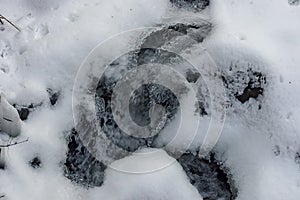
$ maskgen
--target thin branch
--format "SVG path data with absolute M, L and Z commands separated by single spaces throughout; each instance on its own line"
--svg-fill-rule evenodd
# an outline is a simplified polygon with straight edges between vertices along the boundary
M 7 22 L 20 32 L 21 32 L 20 28 L 19 28 L 13 23 L 5 17 L 4 16 L 0 14 L 0 23 L 3 24 L 3 21 L 1 20 L 5 20 Z
M 1 198 L 5 197 L 4 193 L 3 195 L 0 195 L 0 199 Z
M 27 139 L 22 141 L 8 144 L 4 145 L 0 145 L 0 147 L 8 147 L 16 145 L 30 141 L 29 140 L 29 138 L 27 138 Z

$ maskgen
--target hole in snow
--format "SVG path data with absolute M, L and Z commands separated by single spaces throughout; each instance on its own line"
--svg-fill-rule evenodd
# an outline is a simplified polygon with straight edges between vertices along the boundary
M 248 102 L 250 98 L 256 99 L 260 96 L 263 96 L 264 88 L 267 82 L 266 79 L 266 74 L 265 76 L 262 72 L 256 71 L 254 71 L 251 67 L 244 71 L 239 70 L 241 69 L 235 71 L 234 69 L 238 69 L 238 67 L 236 66 L 230 68 L 230 73 L 227 74 L 223 73 L 222 78 L 228 94 L 231 107 L 234 100 L 233 97 L 235 98 L 242 103 Z M 259 105 L 259 109 L 261 109 L 261 105 Z
M 27 120 L 30 113 L 34 111 L 37 107 L 42 105 L 42 103 L 37 104 L 23 105 L 13 104 L 15 105 L 13 105 L 16 109 L 18 113 L 21 120 L 23 121 Z
M 61 94 L 61 93 L 60 91 L 56 91 L 50 88 L 47 89 L 47 90 L 49 97 L 50 102 L 53 107 L 57 102 Z
M 30 166 L 36 169 L 39 168 L 43 167 L 42 166 L 42 163 L 40 158 L 38 157 L 40 156 L 36 156 L 31 160 L 29 162 Z

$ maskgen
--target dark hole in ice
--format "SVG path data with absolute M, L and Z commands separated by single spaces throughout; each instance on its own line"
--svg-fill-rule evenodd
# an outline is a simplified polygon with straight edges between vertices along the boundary
M 233 182 L 230 177 L 229 171 L 223 167 L 215 158 L 214 154 L 211 154 L 209 158 L 201 158 L 198 156 L 191 153 L 185 153 L 177 160 L 181 165 L 189 178 L 192 185 L 194 185 L 203 198 L 207 200 L 216 200 L 220 199 L 227 200 L 231 200 L 235 199 L 237 195 L 237 191 L 235 186 Z
M 245 103 L 247 101 L 251 98 L 252 98 L 256 99 L 259 95 L 263 95 L 263 90 L 264 92 L 263 86 L 266 82 L 266 78 L 262 73 L 258 72 L 253 72 L 252 69 L 250 69 L 248 70 L 249 76 L 249 81 L 247 86 L 244 90 L 242 94 L 240 95 L 237 94 L 236 97 L 241 103 Z
M 23 121 L 27 119 L 30 112 L 28 108 L 20 108 L 22 109 L 18 110 L 19 115 L 21 120 Z
M 263 88 L 260 87 L 256 88 L 252 88 L 248 86 L 244 89 L 243 94 L 239 95 L 236 95 L 236 97 L 241 103 L 245 103 L 247 101 L 251 98 L 257 98 L 258 96 L 263 94 Z
M 191 83 L 195 83 L 199 78 L 200 77 L 200 73 L 196 71 L 195 72 L 191 70 L 188 70 L 186 73 L 187 81 Z
M 223 72 L 222 79 L 227 90 L 227 92 L 229 96 L 230 101 L 232 101 L 233 101 L 232 96 L 242 103 L 248 102 L 250 98 L 252 98 L 257 99 L 260 95 L 263 96 L 264 92 L 264 88 L 267 82 L 266 77 L 263 73 L 258 71 L 255 71 L 251 68 L 246 69 L 248 70 L 243 71 L 239 70 L 239 65 L 238 67 L 236 64 L 234 67 L 238 71 L 233 71 L 233 66 L 230 69 L 230 75 Z M 259 111 L 260 110 L 262 106 L 261 103 L 258 107 Z M 231 103 L 232 106 L 232 102 Z
M 198 109 L 197 110 L 200 114 L 202 116 L 208 115 L 206 108 L 206 107 L 203 102 L 199 101 L 198 104 Z
M 48 88 L 47 91 L 49 96 L 49 100 L 52 106 L 54 106 L 57 102 L 58 98 L 59 98 L 61 93 L 59 92 L 61 91 L 56 91 L 50 88 Z
M 36 169 L 39 168 L 43 167 L 42 166 L 42 163 L 40 158 L 38 157 L 40 156 L 36 156 L 31 160 L 29 162 L 30 166 Z
M 16 108 L 20 118 L 22 121 L 27 120 L 28 117 L 33 108 L 33 104 L 31 104 L 28 106 L 21 106 L 16 104 L 12 105 Z

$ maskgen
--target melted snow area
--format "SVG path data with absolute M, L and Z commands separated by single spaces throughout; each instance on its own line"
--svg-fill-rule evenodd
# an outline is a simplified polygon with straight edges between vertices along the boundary
M 222 200 L 226 199 L 249 200 L 300 200 L 300 94 L 300 6 L 297 0 L 214 0 L 208 1 L 158 0 L 0 0 L 0 13 L 20 28 L 20 32 L 6 22 L 0 25 L 0 91 L 19 112 L 22 121 L 21 135 L 12 141 L 30 139 L 27 142 L 7 148 L 1 148 L 0 154 L 5 160 L 5 168 L 0 170 L 0 200 L 97 200 Z M 108 167 L 102 169 L 103 177 L 94 177 L 99 183 L 90 187 L 83 184 L 77 170 L 71 178 L 65 169 L 68 152 L 77 142 L 66 139 L 74 126 L 72 106 L 72 93 L 76 75 L 82 62 L 97 45 L 112 36 L 121 32 L 142 27 L 163 27 L 161 32 L 148 35 L 148 41 L 157 41 L 166 30 L 175 30 L 181 32 L 184 36 L 170 36 L 170 42 L 159 43 L 159 47 L 176 52 L 196 64 L 204 66 L 200 47 L 207 52 L 220 71 L 219 77 L 205 69 L 201 77 L 207 82 L 218 80 L 223 81 L 226 97 L 222 105 L 226 110 L 225 122 L 219 139 L 213 150 L 213 162 L 209 158 L 202 160 L 197 157 L 203 138 L 203 130 L 209 126 L 210 118 L 213 114 L 210 103 L 214 91 L 209 92 L 202 88 L 199 92 L 203 105 L 200 109 L 202 128 L 188 150 L 190 154 L 180 160 L 154 145 L 163 145 L 173 134 L 177 128 L 178 118 L 170 120 L 155 144 L 146 149 L 144 145 L 134 153 L 117 160 Z M 122 46 L 140 45 L 143 35 L 123 42 Z M 6 144 L 11 140 L 5 133 L 0 133 L 0 144 Z M 222 168 L 227 179 L 218 185 L 216 181 L 222 182 L 219 172 Z M 207 173 L 204 169 L 217 169 L 218 177 Z M 118 49 L 118 42 L 105 52 L 108 56 L 113 49 Z M 180 148 L 187 137 L 183 134 L 182 143 L 177 141 L 175 148 Z M 187 36 L 196 38 L 194 43 L 185 42 Z M 192 103 L 188 99 L 183 102 L 182 108 Z M 150 170 L 165 163 L 163 168 L 152 171 Z M 195 73 L 187 74 L 192 83 Z M 72 164 L 76 165 L 76 157 L 68 160 Z M 187 126 L 185 130 L 187 134 L 194 131 Z M 207 2 L 196 5 L 184 2 Z M 200 159 L 189 163 L 191 157 Z M 92 158 L 83 156 L 82 160 Z M 145 54 L 138 54 L 144 59 Z M 127 145 L 131 145 L 129 139 Z

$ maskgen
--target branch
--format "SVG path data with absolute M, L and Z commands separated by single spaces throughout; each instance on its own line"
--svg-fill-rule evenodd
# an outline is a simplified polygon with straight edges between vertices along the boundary
M 1 196 L 0 194 L 0 198 L 6 197 L 5 196 L 3 193 Z
M 5 17 L 4 16 L 0 14 L 0 23 L 3 24 L 3 21 L 1 20 L 5 20 L 7 22 L 20 32 L 22 31 L 13 23 Z
M 14 146 L 19 144 L 24 143 L 29 141 L 29 138 L 27 138 L 27 139 L 22 141 L 8 144 L 4 145 L 0 145 L 0 147 L 7 147 Z M 0 197 L 1 197 L 1 196 L 0 195 Z

